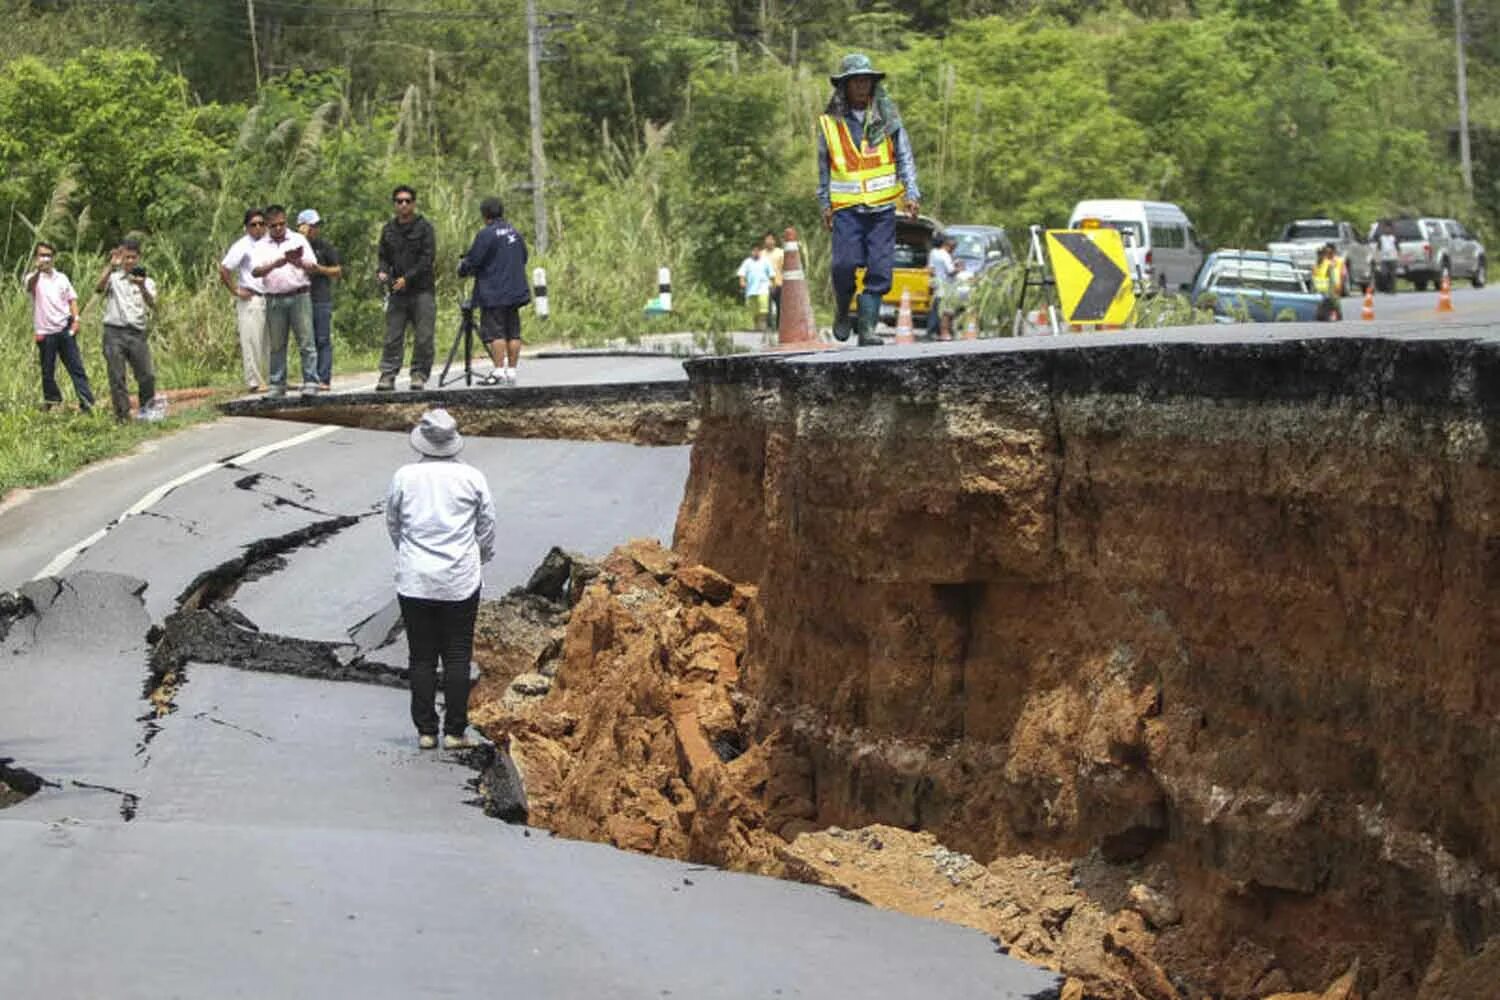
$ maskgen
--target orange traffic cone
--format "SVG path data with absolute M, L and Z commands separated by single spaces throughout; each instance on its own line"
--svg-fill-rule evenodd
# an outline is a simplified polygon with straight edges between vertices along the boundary
M 907 344 L 914 343 L 912 311 L 909 290 L 903 290 L 901 296 L 898 312 L 895 339 L 896 344 Z
M 1439 292 L 1437 311 L 1441 313 L 1454 311 L 1451 293 L 1451 281 L 1449 275 L 1445 269 L 1442 276 Z
M 1365 291 L 1361 313 L 1361 320 L 1366 321 L 1372 321 L 1375 319 L 1374 302 L 1374 293 L 1373 284 L 1366 284 Z
M 801 349 L 824 347 L 817 339 L 817 333 L 795 228 L 788 227 L 784 234 L 783 278 L 777 347 Z
M 978 334 L 977 319 L 972 310 L 969 314 L 961 339 L 968 340 L 978 340 Z

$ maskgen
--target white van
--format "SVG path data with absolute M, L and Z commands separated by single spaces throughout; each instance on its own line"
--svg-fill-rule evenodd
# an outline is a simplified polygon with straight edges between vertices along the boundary
M 1184 212 L 1176 204 L 1134 200 L 1081 200 L 1072 210 L 1069 229 L 1087 228 L 1086 220 L 1118 230 L 1121 234 L 1137 285 L 1139 289 L 1190 290 L 1204 259 L 1204 251 L 1193 225 Z

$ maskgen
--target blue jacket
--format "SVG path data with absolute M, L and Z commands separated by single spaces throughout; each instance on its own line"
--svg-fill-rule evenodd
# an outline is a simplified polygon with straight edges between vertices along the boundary
M 459 263 L 460 277 L 476 277 L 472 299 L 474 305 L 482 308 L 517 307 L 530 302 L 531 294 L 526 271 L 528 256 L 524 238 L 505 220 L 494 220 L 487 223 L 476 235 L 471 246 Z

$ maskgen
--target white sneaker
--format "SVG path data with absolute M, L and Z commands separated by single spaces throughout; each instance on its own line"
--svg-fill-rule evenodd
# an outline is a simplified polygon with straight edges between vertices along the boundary
M 443 739 L 443 745 L 445 750 L 454 750 L 478 747 L 479 743 L 471 739 L 466 734 L 462 736 L 445 735 Z
M 437 744 L 437 740 L 435 735 L 427 734 L 421 734 L 418 741 L 419 749 L 427 750 L 436 748 Z
M 504 378 L 507 384 L 514 386 L 517 380 L 517 369 L 511 368 L 504 369 Z

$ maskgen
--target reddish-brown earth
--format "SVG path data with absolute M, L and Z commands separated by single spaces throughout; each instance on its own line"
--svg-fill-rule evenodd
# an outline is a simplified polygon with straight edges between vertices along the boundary
M 1500 351 L 1483 337 L 1293 340 L 1274 334 L 1250 342 L 1157 340 L 1096 349 L 978 350 L 852 362 L 840 358 L 728 359 L 691 363 L 699 427 L 673 555 L 639 545 L 617 552 L 575 603 L 550 692 L 493 711 L 485 730 L 509 744 L 525 777 L 534 821 L 567 834 L 652 852 L 827 882 L 880 904 L 983 926 L 1016 952 L 1057 965 L 1072 977 L 1066 997 L 1489 999 L 1500 968 L 1500 526 Z M 944 879 L 963 882 L 933 900 L 933 854 Z M 932 836 L 910 844 L 880 826 Z

